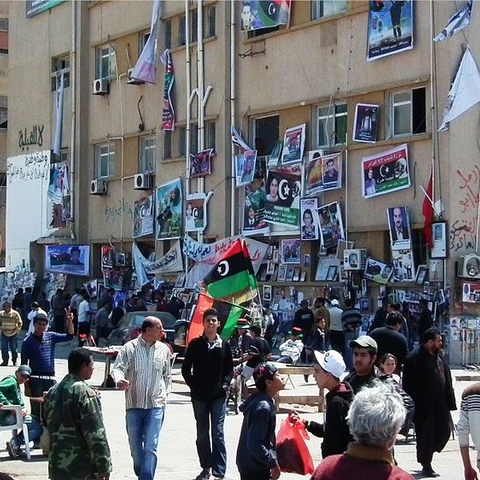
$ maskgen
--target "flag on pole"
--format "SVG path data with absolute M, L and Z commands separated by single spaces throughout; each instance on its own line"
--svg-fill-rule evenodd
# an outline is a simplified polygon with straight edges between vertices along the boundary
M 245 310 L 241 307 L 233 304 L 209 297 L 203 294 L 200 294 L 190 323 L 186 343 L 188 345 L 190 341 L 203 333 L 203 317 L 204 313 L 207 309 L 214 308 L 218 311 L 218 317 L 221 324 L 218 332 L 224 340 L 228 340 L 231 336 L 239 319 Z
M 60 155 L 61 149 L 62 139 L 63 117 L 63 109 L 64 87 L 64 72 L 62 71 L 60 75 L 57 75 L 56 80 L 56 94 L 55 98 L 56 104 L 55 106 L 56 110 L 56 122 L 54 136 L 54 146 L 53 151 L 55 155 Z
M 433 193 L 432 172 L 431 170 L 429 181 L 426 190 L 426 194 L 423 202 L 422 209 L 422 213 L 424 217 L 424 233 L 427 246 L 430 250 L 433 246 L 432 229 L 432 225 L 434 217 L 433 198 Z
M 242 239 L 237 239 L 228 249 L 209 273 L 205 276 L 204 281 L 208 295 L 213 298 L 220 299 L 240 304 L 254 298 L 258 293 L 258 287 L 248 249 L 246 242 Z
M 461 63 L 447 98 L 447 102 L 443 114 L 443 121 L 438 131 L 443 131 L 448 130 L 448 123 L 455 119 L 471 107 L 480 101 L 480 73 L 476 63 L 468 47 L 467 48 L 462 59 Z
M 445 39 L 454 35 L 469 25 L 470 21 L 473 4 L 473 0 L 469 0 L 466 4 L 461 7 L 455 14 L 451 16 L 446 26 L 441 33 L 434 37 L 435 42 L 443 41 Z
M 161 60 L 165 67 L 164 89 L 163 96 L 163 103 L 162 116 L 161 131 L 175 131 L 175 114 L 171 98 L 171 92 L 175 79 L 173 64 L 170 52 L 167 48 L 161 56 Z
M 231 140 L 233 144 L 239 148 L 241 152 L 250 151 L 254 150 L 250 148 L 244 141 L 233 125 L 231 125 Z
M 130 77 L 135 80 L 141 81 L 152 84 L 156 84 L 155 77 L 155 55 L 158 32 L 160 17 L 160 12 L 161 0 L 154 0 L 150 32 L 148 39 L 134 68 L 132 69 Z

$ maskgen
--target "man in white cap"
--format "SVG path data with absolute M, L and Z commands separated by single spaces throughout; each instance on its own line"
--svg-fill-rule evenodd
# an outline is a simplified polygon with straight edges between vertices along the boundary
M 351 402 L 353 401 L 354 395 L 352 388 L 347 382 L 339 380 L 345 369 L 345 363 L 341 354 L 334 350 L 330 350 L 325 353 L 314 351 L 314 367 L 315 371 L 314 376 L 320 390 L 326 388 L 329 392 L 326 396 L 326 401 L 325 422 L 322 424 L 315 422 L 302 419 L 294 412 L 293 418 L 303 422 L 307 430 L 314 435 L 320 437 L 324 438 L 321 448 L 323 459 L 328 456 L 345 452 L 348 444 L 351 440 L 350 434 L 346 419 Z

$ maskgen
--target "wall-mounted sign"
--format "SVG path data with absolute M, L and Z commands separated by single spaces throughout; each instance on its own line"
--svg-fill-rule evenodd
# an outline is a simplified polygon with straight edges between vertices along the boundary
M 27 152 L 31 145 L 36 146 L 42 147 L 43 143 L 43 139 L 44 125 L 39 126 L 35 124 L 30 131 L 25 127 L 24 129 L 19 131 L 19 138 L 18 143 L 19 147 L 23 152 L 26 148 Z
M 38 14 L 46 10 L 54 7 L 59 4 L 64 2 L 66 0 L 26 0 L 26 17 L 28 18 Z

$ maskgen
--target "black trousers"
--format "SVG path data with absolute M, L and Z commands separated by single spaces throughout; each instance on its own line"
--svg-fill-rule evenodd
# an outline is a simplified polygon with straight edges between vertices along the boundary
M 29 397 L 43 397 L 43 393 L 48 391 L 52 386 L 56 384 L 56 380 L 52 378 L 53 379 L 45 379 L 30 377 L 28 381 L 25 385 L 25 395 Z M 30 401 L 31 409 L 31 414 L 41 419 L 40 408 L 41 403 L 34 401 Z

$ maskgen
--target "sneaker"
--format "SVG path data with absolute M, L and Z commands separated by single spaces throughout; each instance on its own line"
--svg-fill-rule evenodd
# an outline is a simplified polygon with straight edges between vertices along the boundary
M 18 457 L 19 453 L 19 448 L 16 444 L 12 438 L 10 441 L 6 442 L 6 448 L 11 459 L 15 459 Z
M 205 469 L 194 479 L 197 480 L 209 480 L 210 478 L 210 471 L 209 469 Z

